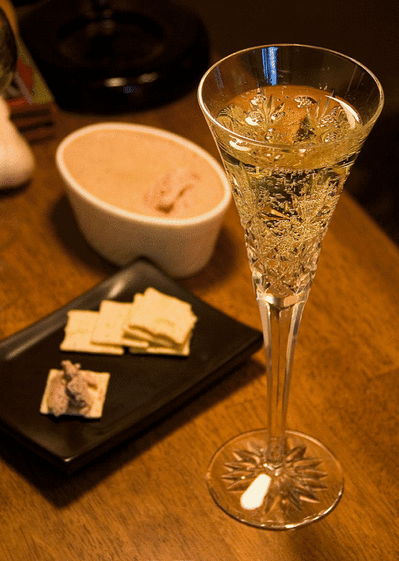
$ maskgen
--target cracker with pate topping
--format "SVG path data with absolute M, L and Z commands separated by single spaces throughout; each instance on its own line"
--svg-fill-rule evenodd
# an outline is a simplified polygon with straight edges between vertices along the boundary
M 103 408 L 105 400 L 110 377 L 110 373 L 106 372 L 97 372 L 82 370 L 79 364 L 74 364 L 70 361 L 62 361 L 63 369 L 50 369 L 40 407 L 40 413 L 57 417 L 64 415 L 75 416 L 80 416 L 90 419 L 98 419 L 102 417 Z

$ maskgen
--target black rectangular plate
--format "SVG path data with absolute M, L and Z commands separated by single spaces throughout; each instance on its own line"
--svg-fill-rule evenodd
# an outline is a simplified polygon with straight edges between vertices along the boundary
M 134 436 L 187 402 L 218 379 L 230 372 L 261 347 L 263 340 L 261 333 L 229 317 L 198 299 L 146 260 L 138 260 L 128 267 L 118 272 L 58 311 L 0 343 L 0 428 L 24 445 L 60 468 L 70 475 L 116 445 Z M 98 309 L 103 298 L 131 302 L 136 292 L 142 292 L 149 286 L 189 302 L 198 318 L 195 328 L 189 357 L 139 356 L 126 353 L 122 356 L 112 356 L 63 352 L 58 349 L 64 335 L 68 309 Z M 81 363 L 83 369 L 95 371 L 108 371 L 111 375 L 102 418 L 98 420 L 86 420 L 82 418 L 62 417 L 56 418 L 40 414 L 39 409 L 49 369 L 60 368 L 61 361 L 67 359 Z

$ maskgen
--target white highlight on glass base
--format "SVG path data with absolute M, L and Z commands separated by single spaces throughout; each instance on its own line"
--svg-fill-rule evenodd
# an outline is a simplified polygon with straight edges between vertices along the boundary
M 256 478 L 249 486 L 246 490 L 241 497 L 240 502 L 242 507 L 247 510 L 253 510 L 261 506 L 266 495 L 268 491 L 271 481 L 271 477 L 266 474 L 259 474 Z

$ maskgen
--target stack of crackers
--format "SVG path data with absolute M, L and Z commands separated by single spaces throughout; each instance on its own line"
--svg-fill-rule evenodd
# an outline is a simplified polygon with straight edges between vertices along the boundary
M 69 310 L 68 319 L 65 329 L 65 336 L 60 346 L 61 350 L 66 351 L 121 355 L 128 349 L 130 353 L 188 356 L 190 352 L 190 344 L 193 331 L 197 318 L 193 312 L 190 304 L 179 299 L 162 293 L 149 286 L 143 294 L 137 293 L 132 302 L 121 302 L 110 300 L 102 300 L 99 311 L 83 310 Z

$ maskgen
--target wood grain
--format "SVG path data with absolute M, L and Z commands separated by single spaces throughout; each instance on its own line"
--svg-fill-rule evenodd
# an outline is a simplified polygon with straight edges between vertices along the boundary
M 338 507 L 322 521 L 294 532 L 261 531 L 236 522 L 216 507 L 208 493 L 204 476 L 210 457 L 222 443 L 239 432 L 265 426 L 265 402 L 264 357 L 261 351 L 217 385 L 141 436 L 126 443 L 69 479 L 4 436 L 0 451 L 0 560 L 5 561 L 53 561 L 81 559 L 85 561 L 307 561 L 393 561 L 399 558 L 398 512 L 399 508 L 399 415 L 399 301 L 396 294 L 399 283 L 399 250 L 347 194 L 343 194 L 325 240 L 318 270 L 299 333 L 289 409 L 289 427 L 308 432 L 330 446 L 342 462 L 345 474 L 345 493 Z M 117 270 L 93 252 L 79 233 L 54 164 L 56 145 L 70 131 L 103 118 L 60 113 L 56 137 L 34 145 L 37 167 L 32 181 L 20 190 L 0 195 L 0 213 L 17 231 L 14 238 L 0 256 L 16 269 L 20 281 L 0 297 L 9 299 L 0 314 L 0 338 L 4 338 L 47 315 Z M 208 266 L 198 275 L 180 282 L 203 300 L 254 327 L 260 327 L 243 242 L 243 235 L 234 207 L 229 210 L 214 254 Z M 193 140 L 216 156 L 215 148 L 193 93 L 181 100 L 160 109 L 142 113 L 107 118 L 113 120 L 142 123 L 164 128 Z

